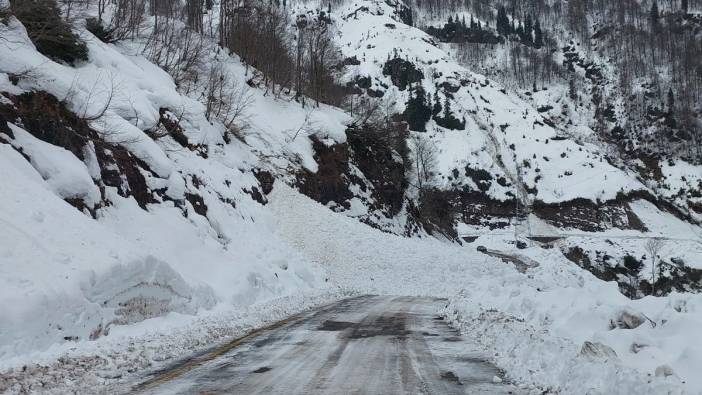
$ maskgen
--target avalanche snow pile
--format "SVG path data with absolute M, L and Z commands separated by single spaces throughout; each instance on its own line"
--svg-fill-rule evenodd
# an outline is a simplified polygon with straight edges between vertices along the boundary
M 337 32 L 337 42 L 346 60 L 344 80 L 358 106 L 364 100 L 379 101 L 381 107 L 403 115 L 410 125 L 410 150 L 422 141 L 436 149 L 430 161 L 431 175 L 424 184 L 430 193 L 420 193 L 412 187 L 406 189 L 402 209 L 395 213 L 377 213 L 378 198 L 368 198 L 365 179 L 347 186 L 349 191 L 328 204 L 331 208 L 390 232 L 411 235 L 430 233 L 455 239 L 465 236 L 470 240 L 489 231 L 495 238 L 505 238 L 515 234 L 547 241 L 560 240 L 557 246 L 572 261 L 607 281 L 616 280 L 622 291 L 634 297 L 650 294 L 653 287 L 662 292 L 700 290 L 702 286 L 701 216 L 693 208 L 699 201 L 698 186 L 702 186 L 702 167 L 681 161 L 661 163 L 660 178 L 647 175 L 636 166 L 628 166 L 585 124 L 567 126 L 553 121 L 552 116 L 536 109 L 548 105 L 563 106 L 562 90 L 544 90 L 525 97 L 465 68 L 451 54 L 452 47 L 440 43 L 424 32 L 408 24 L 407 9 L 401 2 L 366 0 L 344 3 L 330 12 Z M 656 264 L 646 245 L 651 238 L 663 239 Z M 352 164 L 362 167 L 357 146 L 348 149 Z M 315 13 L 313 4 L 295 3 L 297 12 Z M 416 113 L 428 110 L 422 121 L 412 125 Z M 411 185 L 418 185 L 416 173 L 412 175 Z M 427 215 L 420 211 L 429 206 Z M 429 108 L 421 109 L 423 100 Z
M 309 259 L 325 267 L 332 278 L 360 293 L 393 294 L 448 297 L 449 301 L 442 313 L 447 319 L 484 347 L 510 379 L 535 393 L 571 393 L 575 394 L 612 393 L 623 394 L 700 393 L 702 385 L 696 371 L 702 362 L 702 349 L 696 338 L 702 319 L 702 294 L 673 294 L 664 298 L 648 297 L 632 301 L 621 294 L 615 283 L 602 281 L 568 261 L 556 249 L 528 248 L 514 255 L 521 261 L 538 262 L 538 266 L 522 271 L 493 257 L 474 255 L 473 249 L 430 239 L 412 239 L 384 233 L 332 212 L 281 183 L 277 183 L 270 197 L 280 235 Z M 487 237 L 482 240 L 490 249 L 505 250 L 511 248 L 503 241 Z
M 613 165 L 596 144 L 579 142 L 554 127 L 527 103 L 490 80 L 464 69 L 427 35 L 405 23 L 411 14 L 400 3 L 365 0 L 342 5 L 329 16 L 347 64 L 344 79 L 350 89 L 388 99 L 392 112 L 403 113 L 419 87 L 447 110 L 425 124 L 426 132 L 410 131 L 408 140 L 429 139 L 437 148 L 435 177 L 430 185 L 438 191 L 457 193 L 457 199 L 445 201 L 462 209 L 443 223 L 442 234 L 454 236 L 452 241 L 424 236 L 431 230 L 412 223 L 420 195 L 410 187 L 402 193 L 390 216 L 374 214 L 373 196 L 359 184 L 349 184 L 348 202 L 319 204 L 295 190 L 301 173 L 310 178 L 329 168 L 319 165 L 324 157 L 348 159 L 349 179 L 369 181 L 358 151 L 348 157 L 334 150 L 358 145 L 358 136 L 349 133 L 354 115 L 323 104 L 311 111 L 285 95 L 278 98 L 246 83 L 252 72 L 238 58 L 213 49 L 202 54 L 204 63 L 218 63 L 251 96 L 247 135 L 231 138 L 222 122 L 208 120 L 200 92 L 180 93 L 172 77 L 141 55 L 144 43 L 134 39 L 107 45 L 80 26 L 90 60 L 71 68 L 37 52 L 22 24 L 10 17 L 0 28 L 0 391 L 87 391 L 97 385 L 118 393 L 148 369 L 307 308 L 353 293 L 411 294 L 450 298 L 443 315 L 482 343 L 512 380 L 535 392 L 594 393 L 694 393 L 702 390 L 702 383 L 692 369 L 702 364 L 696 333 L 702 321 L 702 300 L 698 294 L 672 292 L 666 296 L 630 300 L 621 294 L 616 283 L 602 281 L 580 267 L 597 252 L 616 260 L 626 254 L 641 257 L 644 237 L 664 235 L 677 241 L 659 250 L 660 260 L 702 266 L 698 227 L 658 200 L 659 192 L 628 170 Z M 538 236 L 557 236 L 557 243 L 515 250 L 513 206 L 535 207 L 526 223 Z M 671 177 L 686 177 L 698 168 L 664 168 Z M 291 5 L 290 12 L 319 12 L 303 2 Z M 470 234 L 474 243 L 459 244 L 458 233 Z M 593 208 L 614 213 L 592 219 Z M 634 279 L 617 272 L 618 285 Z M 486 246 L 487 255 L 475 253 L 476 245 Z

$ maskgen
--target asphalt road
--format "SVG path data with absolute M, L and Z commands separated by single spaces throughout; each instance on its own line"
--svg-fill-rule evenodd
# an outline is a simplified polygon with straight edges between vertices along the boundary
M 268 328 L 236 341 L 225 347 L 184 361 L 154 375 L 136 388 L 136 392 L 151 394 L 428 394 L 516 394 L 518 388 L 495 379 L 503 376 L 470 341 L 448 326 L 436 313 L 444 301 L 425 298 L 364 296 L 348 299 Z

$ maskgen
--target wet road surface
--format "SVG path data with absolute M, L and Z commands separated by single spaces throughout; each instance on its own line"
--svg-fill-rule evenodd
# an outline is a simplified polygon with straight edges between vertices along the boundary
M 495 383 L 495 377 L 502 377 L 501 372 L 484 357 L 470 341 L 451 328 L 435 314 L 445 301 L 427 298 L 365 296 L 345 300 L 276 325 L 236 341 L 200 359 L 183 362 L 156 374 L 136 388 L 138 393 L 155 394 L 425 394 L 517 394 L 519 389 L 505 383 Z

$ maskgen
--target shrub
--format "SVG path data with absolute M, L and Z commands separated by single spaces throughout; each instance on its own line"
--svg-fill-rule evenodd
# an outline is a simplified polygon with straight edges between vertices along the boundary
M 405 90 L 409 86 L 419 82 L 424 78 L 422 71 L 417 69 L 412 62 L 395 56 L 393 59 L 389 59 L 384 65 L 383 70 L 383 75 L 390 76 L 392 83 L 401 90 Z
M 428 105 L 423 87 L 418 86 L 413 95 L 410 92 L 410 96 L 406 104 L 405 110 L 403 114 L 404 119 L 406 120 L 411 130 L 423 132 L 426 131 L 426 123 L 430 120 L 432 113 L 432 108 Z
M 55 0 L 12 0 L 11 5 L 11 11 L 25 27 L 29 37 L 39 52 L 53 60 L 73 65 L 80 61 L 88 61 L 88 50 L 86 45 L 73 33 L 69 24 L 61 18 L 60 11 Z
M 111 43 L 116 41 L 113 35 L 114 30 L 106 28 L 97 18 L 88 18 L 86 21 L 86 29 L 102 41 L 106 43 Z

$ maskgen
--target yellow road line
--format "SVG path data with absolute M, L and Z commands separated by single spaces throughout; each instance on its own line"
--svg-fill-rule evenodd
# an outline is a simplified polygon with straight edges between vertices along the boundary
M 133 389 L 137 392 L 140 392 L 151 389 L 164 384 L 228 352 L 245 342 L 254 338 L 266 332 L 277 329 L 283 326 L 303 318 L 303 314 L 299 314 L 258 329 L 253 330 L 244 336 L 231 341 L 202 356 L 197 357 L 144 382 L 138 385 Z

